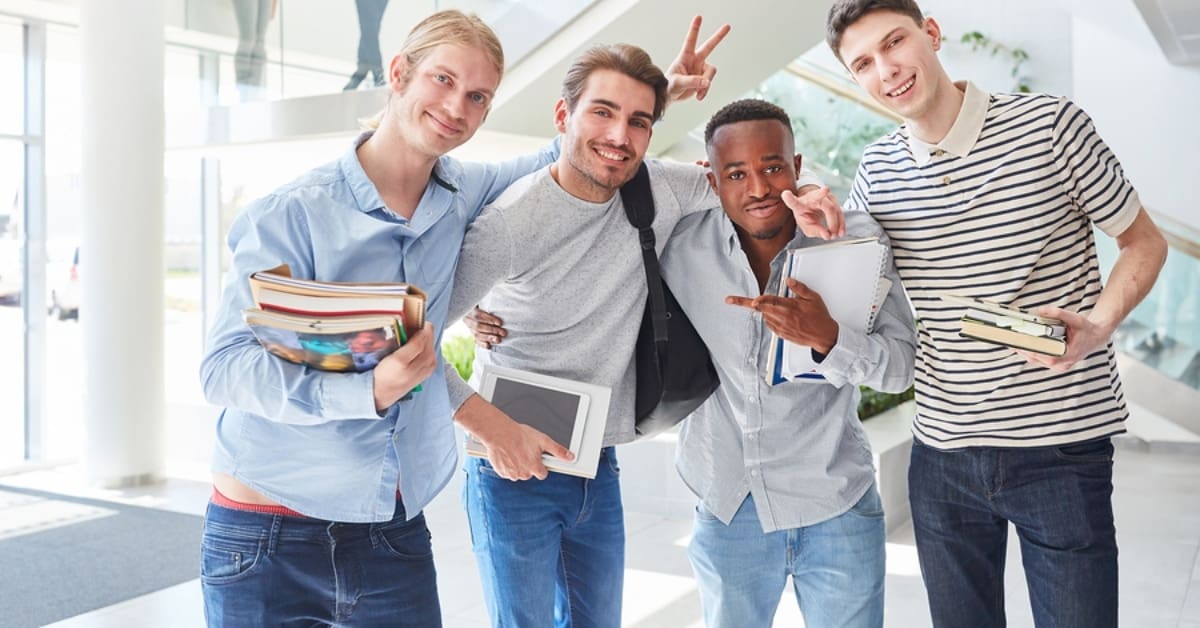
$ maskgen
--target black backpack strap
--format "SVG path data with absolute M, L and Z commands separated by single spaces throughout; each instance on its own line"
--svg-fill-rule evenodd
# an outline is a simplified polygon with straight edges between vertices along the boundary
M 655 215 L 655 210 L 647 167 L 644 161 L 633 178 L 621 187 L 620 192 L 628 220 L 639 232 L 639 237 L 646 274 L 655 344 L 661 358 L 666 346 L 668 336 L 666 307 L 658 259 L 655 248 L 656 241 L 652 226 Z

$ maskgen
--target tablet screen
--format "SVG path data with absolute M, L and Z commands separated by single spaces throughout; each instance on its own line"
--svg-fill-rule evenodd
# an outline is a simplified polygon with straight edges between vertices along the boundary
M 581 400 L 579 395 L 512 380 L 497 376 L 491 396 L 491 403 L 517 421 L 536 428 L 564 447 L 571 449 L 573 432 L 580 407 Z

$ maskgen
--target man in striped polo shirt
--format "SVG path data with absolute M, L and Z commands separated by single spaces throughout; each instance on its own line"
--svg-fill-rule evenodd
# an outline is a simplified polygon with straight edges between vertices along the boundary
M 999 626 L 1005 624 L 1003 572 L 1009 521 L 1018 531 L 1034 618 L 1038 626 L 1115 626 L 1117 622 L 1117 552 L 1111 502 L 1112 436 L 1122 432 L 1127 413 L 1110 338 L 1117 325 L 1148 292 L 1165 258 L 1166 245 L 1113 154 L 1096 133 L 1088 116 L 1067 99 L 1041 95 L 988 94 L 968 82 L 953 83 L 938 60 L 941 27 L 910 0 L 837 0 L 827 19 L 827 42 L 855 79 L 875 100 L 904 119 L 903 127 L 866 148 L 846 210 L 869 210 L 889 235 L 898 271 L 920 321 L 916 374 L 918 408 L 909 480 L 915 535 L 935 626 Z M 1008 304 L 1062 320 L 1067 327 L 1067 354 L 1048 358 L 958 336 L 962 307 L 940 300 L 945 295 L 969 296 Z M 1092 225 L 1116 239 L 1121 252 L 1105 287 L 1101 282 Z

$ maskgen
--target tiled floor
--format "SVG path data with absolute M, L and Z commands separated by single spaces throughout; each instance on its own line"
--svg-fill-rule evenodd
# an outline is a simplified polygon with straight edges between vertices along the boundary
M 1139 447 L 1137 441 L 1123 441 L 1116 458 L 1114 499 L 1121 553 L 1121 625 L 1139 628 L 1200 627 L 1200 447 Z M 667 516 L 630 512 L 626 516 L 628 540 L 624 626 L 640 628 L 685 628 L 701 626 L 699 602 L 684 549 L 690 530 L 690 513 Z M 488 625 L 463 515 L 458 502 L 457 486 L 450 487 L 426 512 L 433 531 L 446 628 L 477 628 Z M 55 628 L 203 627 L 199 583 L 192 581 L 55 624 Z M 889 537 L 886 625 L 906 628 L 929 625 L 910 527 L 904 526 Z M 164 484 L 131 492 L 79 493 L 185 512 L 201 513 L 210 488 L 203 482 L 174 479 Z M 1009 626 L 1032 626 L 1017 545 L 1010 542 L 1007 579 Z M 67 469 L 4 478 L 5 482 L 58 491 L 78 484 Z M 783 596 L 775 626 L 800 626 L 804 625 L 791 595 Z

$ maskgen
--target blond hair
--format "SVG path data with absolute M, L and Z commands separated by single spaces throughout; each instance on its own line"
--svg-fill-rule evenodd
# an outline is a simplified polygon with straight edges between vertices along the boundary
M 494 31 L 477 15 L 451 9 L 436 12 L 419 22 L 409 33 L 398 54 L 404 55 L 406 63 L 404 75 L 400 78 L 401 84 L 407 84 L 416 68 L 436 47 L 447 44 L 458 45 L 482 51 L 493 65 L 499 77 L 503 77 L 504 57 L 502 46 Z M 372 117 L 360 121 L 364 129 L 377 129 L 387 111 L 386 107 Z

